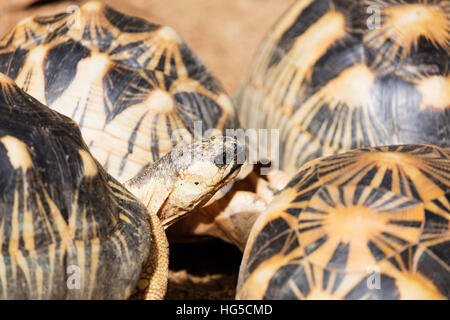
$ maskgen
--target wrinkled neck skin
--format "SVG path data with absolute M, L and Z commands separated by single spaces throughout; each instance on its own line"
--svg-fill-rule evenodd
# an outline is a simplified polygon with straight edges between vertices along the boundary
M 128 189 L 131 192 L 146 205 L 149 210 L 158 216 L 162 223 L 165 229 L 179 219 L 173 219 L 169 213 L 164 210 L 173 189 L 176 174 L 173 169 L 167 158 L 162 158 L 160 161 L 150 166 L 145 167 L 134 177 L 125 183 L 125 185 Z M 184 214 L 184 212 L 178 212 L 177 218 L 181 218 Z
M 237 140 L 224 137 L 215 137 L 210 140 L 198 141 L 192 144 L 178 146 L 155 163 L 144 167 L 135 177 L 124 184 L 137 198 L 143 202 L 152 213 L 156 214 L 165 228 L 169 226 L 190 212 L 206 203 L 218 190 L 234 179 L 239 172 L 241 167 L 239 156 L 243 154 L 245 149 Z

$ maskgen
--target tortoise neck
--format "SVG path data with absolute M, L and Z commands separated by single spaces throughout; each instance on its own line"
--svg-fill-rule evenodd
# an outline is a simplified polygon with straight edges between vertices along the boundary
M 168 166 L 160 162 L 158 162 L 145 167 L 134 177 L 126 182 L 125 185 L 131 193 L 143 203 L 152 213 L 156 214 L 163 224 L 164 228 L 167 228 L 171 223 L 164 218 L 163 208 L 173 189 L 173 181 L 171 174 L 167 171 Z M 164 167 L 167 170 L 160 170 Z

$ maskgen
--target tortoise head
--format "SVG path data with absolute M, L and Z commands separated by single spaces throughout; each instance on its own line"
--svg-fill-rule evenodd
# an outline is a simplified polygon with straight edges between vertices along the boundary
M 134 178 L 127 182 L 127 187 L 151 210 L 158 215 L 165 227 L 169 226 L 189 212 L 203 205 L 221 188 L 232 180 L 238 173 L 245 160 L 245 147 L 233 138 L 220 136 L 205 140 L 197 141 L 191 144 L 182 144 L 177 146 L 157 162 L 142 169 Z

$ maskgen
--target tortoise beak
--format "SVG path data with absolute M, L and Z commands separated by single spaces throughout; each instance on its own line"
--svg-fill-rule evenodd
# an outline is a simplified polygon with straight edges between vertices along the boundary
M 233 165 L 231 170 L 234 171 L 241 168 L 244 163 L 245 163 L 246 157 L 246 151 L 245 146 L 239 143 L 240 144 L 235 144 L 234 149 L 234 150 L 236 157 L 236 161 Z
M 236 140 L 230 138 L 226 138 L 224 145 L 223 151 L 214 158 L 214 162 L 217 167 L 222 168 L 229 167 L 231 164 L 230 172 L 233 172 L 239 168 L 244 164 L 245 160 L 245 146 Z

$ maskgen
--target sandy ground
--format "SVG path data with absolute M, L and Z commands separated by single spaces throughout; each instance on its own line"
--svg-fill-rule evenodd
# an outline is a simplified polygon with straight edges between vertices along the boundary
M 105 2 L 125 13 L 141 17 L 153 22 L 173 26 L 194 51 L 222 83 L 231 95 L 247 74 L 258 45 L 267 31 L 294 0 L 125 0 L 110 0 Z M 166 299 L 230 299 L 234 298 L 241 253 L 234 247 L 219 241 L 208 241 L 197 243 L 181 244 L 171 243 L 170 278 Z M 31 15 L 47 15 L 65 11 L 72 4 L 80 5 L 87 1 L 64 1 L 0 0 L 0 36 L 2 36 L 19 21 Z

